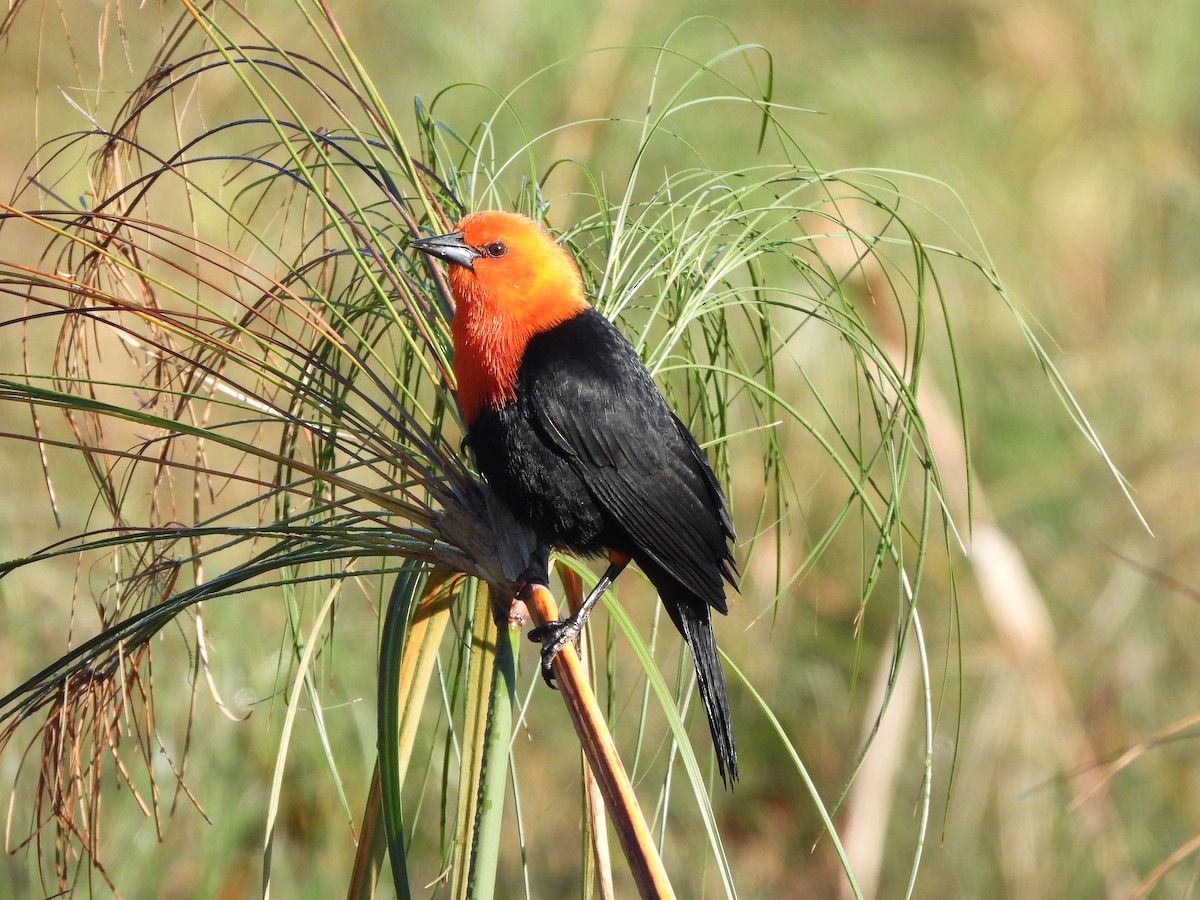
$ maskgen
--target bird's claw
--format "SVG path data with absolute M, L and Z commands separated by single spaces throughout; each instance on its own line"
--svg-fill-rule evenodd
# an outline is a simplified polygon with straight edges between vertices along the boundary
M 552 669 L 553 660 L 567 643 L 574 641 L 579 633 L 582 624 L 570 618 L 563 621 L 551 621 L 532 629 L 527 636 L 535 643 L 541 643 L 541 668 L 543 678 L 550 688 L 557 690 Z

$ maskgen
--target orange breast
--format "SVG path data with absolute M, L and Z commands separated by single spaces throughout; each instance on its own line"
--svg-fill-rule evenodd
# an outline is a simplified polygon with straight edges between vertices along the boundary
M 454 366 L 458 387 L 458 402 L 468 424 L 472 422 L 483 406 L 498 407 L 515 398 L 515 388 L 517 375 L 528 337 L 523 337 L 503 328 L 488 328 L 465 322 L 461 314 L 456 314 L 452 327 L 455 351 Z

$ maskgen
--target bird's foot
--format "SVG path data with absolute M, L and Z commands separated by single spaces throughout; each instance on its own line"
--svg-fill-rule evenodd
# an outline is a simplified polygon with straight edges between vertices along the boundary
M 577 638 L 582 627 L 583 622 L 570 615 L 567 619 L 548 622 L 531 630 L 528 636 L 531 641 L 541 643 L 541 666 L 543 678 L 550 687 L 557 690 L 552 669 L 552 662 L 562 648 Z

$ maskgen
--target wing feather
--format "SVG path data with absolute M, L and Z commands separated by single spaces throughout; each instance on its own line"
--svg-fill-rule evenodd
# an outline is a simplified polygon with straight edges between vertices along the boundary
M 635 560 L 640 553 L 719 611 L 727 611 L 722 578 L 733 584 L 733 563 L 727 542 L 734 534 L 724 498 L 700 447 L 664 401 L 634 349 L 606 319 L 590 310 L 530 342 L 521 374 L 522 388 L 519 392 L 542 439 L 569 462 L 605 511 L 628 538 Z

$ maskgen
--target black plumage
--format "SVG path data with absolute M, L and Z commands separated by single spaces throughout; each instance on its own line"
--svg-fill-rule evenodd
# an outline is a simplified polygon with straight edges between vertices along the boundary
M 549 546 L 589 555 L 612 551 L 632 558 L 656 587 L 670 617 L 689 645 L 723 778 L 736 781 L 738 769 L 726 686 L 711 626 L 711 610 L 727 613 L 724 583 L 735 586 L 736 569 L 728 544 L 735 536 L 725 499 L 700 447 L 663 398 L 633 347 L 609 321 L 590 308 L 529 338 L 518 369 L 515 397 L 497 408 L 484 405 L 469 425 L 468 440 L 481 470 L 503 503 Z

